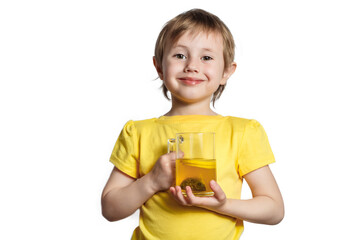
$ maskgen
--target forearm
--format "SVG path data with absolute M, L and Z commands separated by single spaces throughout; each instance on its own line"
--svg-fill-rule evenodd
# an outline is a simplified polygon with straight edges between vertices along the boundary
M 122 188 L 115 188 L 108 192 L 102 199 L 102 209 L 103 215 L 107 220 L 112 221 L 116 221 L 127 217 L 134 213 L 136 210 L 156 192 L 151 185 L 151 180 L 149 174 L 148 174 L 133 182 L 127 186 Z
M 278 224 L 283 219 L 284 215 L 284 209 L 282 201 L 280 200 L 277 201 L 267 196 L 258 196 L 248 200 L 227 199 L 224 205 L 219 208 L 209 209 L 222 214 L 240 219 L 250 222 L 256 223 L 267 224 L 271 225 Z

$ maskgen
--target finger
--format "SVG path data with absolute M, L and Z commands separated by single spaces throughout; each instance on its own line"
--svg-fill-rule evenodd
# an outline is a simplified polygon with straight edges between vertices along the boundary
M 187 197 L 185 199 L 189 205 L 196 205 L 196 196 L 194 195 L 190 186 L 186 186 L 186 193 Z
M 176 152 L 171 152 L 167 154 L 169 158 L 171 161 L 175 161 L 176 159 Z
M 185 199 L 184 194 L 183 196 L 181 188 L 180 186 L 177 186 L 175 187 L 176 191 L 176 196 L 179 202 L 183 205 L 188 205 L 187 201 Z
M 183 158 L 184 156 L 184 152 L 180 150 L 178 152 L 178 158 Z
M 204 205 L 208 198 L 204 197 L 198 197 L 194 195 L 190 186 L 187 186 L 186 189 L 187 198 L 186 199 L 189 205 L 196 206 L 200 206 Z
M 169 189 L 171 194 L 177 203 L 181 205 L 184 205 L 178 197 L 177 195 L 177 191 L 175 187 L 172 187 Z
M 216 181 L 212 180 L 210 182 L 210 186 L 211 188 L 214 192 L 214 197 L 220 201 L 220 202 L 225 200 L 226 198 L 226 196 L 224 192 L 220 186 Z
M 176 154 L 175 152 L 172 152 L 168 153 L 162 156 L 165 164 L 170 166 L 173 171 L 175 170 L 176 162 Z
M 170 189 L 169 190 L 172 195 L 175 196 L 176 191 L 174 187 L 170 187 Z

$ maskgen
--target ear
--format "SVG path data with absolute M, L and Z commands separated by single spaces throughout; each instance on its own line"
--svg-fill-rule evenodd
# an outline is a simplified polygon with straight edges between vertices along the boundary
M 235 71 L 237 67 L 237 64 L 234 62 L 232 62 L 230 66 L 224 70 L 223 77 L 220 83 L 220 85 L 224 85 L 228 82 L 227 81 Z
M 153 63 L 155 67 L 157 72 L 160 79 L 163 80 L 163 73 L 161 67 L 162 66 L 159 66 L 155 58 L 155 55 L 153 58 Z

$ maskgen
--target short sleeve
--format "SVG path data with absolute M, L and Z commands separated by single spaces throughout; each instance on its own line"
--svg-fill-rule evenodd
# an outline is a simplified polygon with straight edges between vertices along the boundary
M 114 164 L 119 170 L 130 176 L 134 178 L 138 177 L 138 140 L 136 129 L 133 121 L 128 121 L 123 128 L 117 140 L 113 150 L 110 158 L 110 162 Z
M 254 120 L 250 120 L 245 126 L 243 138 L 239 149 L 238 160 L 238 172 L 241 177 L 250 172 L 274 162 L 275 162 L 275 159 L 269 143 L 268 138 L 265 131 L 258 121 Z

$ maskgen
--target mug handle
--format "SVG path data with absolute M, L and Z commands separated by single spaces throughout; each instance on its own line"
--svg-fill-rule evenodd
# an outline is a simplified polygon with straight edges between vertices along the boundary
M 167 153 L 174 152 L 176 151 L 176 139 L 174 138 L 170 138 L 168 139 L 167 148 Z M 176 183 L 175 185 L 175 175 L 174 178 L 173 182 L 172 187 L 175 187 Z
M 167 153 L 174 152 L 176 151 L 176 147 L 175 142 L 176 142 L 175 138 L 169 138 L 168 140 L 167 149 Z

